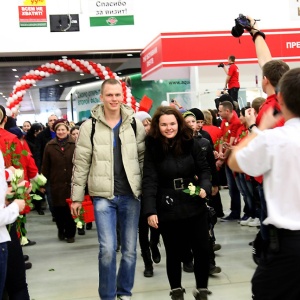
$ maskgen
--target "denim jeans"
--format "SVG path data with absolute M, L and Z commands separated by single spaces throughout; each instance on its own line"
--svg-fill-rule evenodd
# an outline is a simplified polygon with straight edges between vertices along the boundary
M 95 220 L 97 228 L 99 247 L 99 295 L 102 300 L 115 300 L 117 295 L 132 296 L 131 291 L 133 287 L 137 255 L 136 250 L 137 242 L 138 226 L 140 211 L 140 201 L 132 195 L 126 195 L 122 196 L 116 196 L 111 200 L 99 197 L 93 197 Z M 121 257 L 120 264 L 117 275 L 116 259 L 117 239 L 117 219 L 120 227 L 121 249 Z
M 240 192 L 236 184 L 235 179 L 233 175 L 232 171 L 226 164 L 225 169 L 227 180 L 229 191 L 229 192 L 231 199 L 231 208 L 230 206 L 231 212 L 231 216 L 235 217 L 236 218 L 240 218 L 241 208 L 241 203 Z
M 240 192 L 242 195 L 245 203 L 245 207 L 244 211 L 246 215 L 250 217 L 255 218 L 255 205 L 253 195 L 253 190 L 249 190 L 249 186 L 246 181 L 245 176 L 243 173 L 237 173 L 235 178 L 237 186 L 240 191 Z
M 0 244 L 0 299 L 2 299 L 3 292 L 5 283 L 7 267 L 7 260 L 8 258 L 7 243 L 5 242 L 1 243 Z

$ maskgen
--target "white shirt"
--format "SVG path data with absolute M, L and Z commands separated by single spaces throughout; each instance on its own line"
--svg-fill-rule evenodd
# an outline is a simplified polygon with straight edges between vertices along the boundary
M 5 198 L 7 189 L 7 185 L 5 177 L 5 171 L 4 162 L 1 150 L 0 153 L 0 243 L 2 243 L 10 240 L 10 236 L 5 225 L 13 223 L 15 221 L 19 214 L 19 209 L 17 204 L 12 202 L 9 206 L 5 207 Z
M 300 230 L 300 118 L 295 118 L 286 122 L 284 126 L 264 131 L 254 131 L 259 134 L 243 149 L 236 153 L 236 157 L 239 167 L 247 174 L 254 176 L 263 175 L 263 180 L 264 192 L 267 204 L 268 216 L 263 224 L 271 224 L 278 228 L 282 228 L 292 230 Z

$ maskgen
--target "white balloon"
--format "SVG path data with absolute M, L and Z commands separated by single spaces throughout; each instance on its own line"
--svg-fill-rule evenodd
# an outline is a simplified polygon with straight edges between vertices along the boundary
M 89 66 L 89 62 L 88 61 L 84 61 L 83 64 L 84 66 L 88 68 Z
M 21 82 L 21 85 L 25 85 L 26 83 L 27 82 L 23 79 L 19 82 Z
M 34 74 L 38 76 L 39 74 L 40 76 L 40 71 L 39 70 L 35 70 L 34 73 Z
M 49 67 L 50 69 L 51 65 L 50 63 L 46 63 L 45 65 L 48 69 Z
M 106 74 L 105 79 L 110 79 L 110 77 L 111 76 L 107 75 Z
M 103 75 L 105 76 L 109 74 L 108 73 L 105 69 L 105 71 L 103 71 Z M 110 78 L 110 77 L 109 76 L 109 78 Z
M 169 103 L 165 100 L 161 102 L 161 105 L 164 106 L 169 106 Z
M 80 72 L 81 71 L 79 67 L 77 66 L 75 69 L 76 72 Z
M 60 68 L 62 68 L 58 65 L 56 65 L 55 68 L 56 71 L 60 71 Z
M 31 79 L 31 83 L 32 85 L 36 83 L 37 82 L 33 79 Z
M 65 64 L 68 64 L 68 60 L 65 58 L 61 60 L 59 61 L 61 61 Z
M 67 60 L 67 64 L 70 66 L 74 63 L 70 60 Z
M 26 94 L 26 90 L 22 90 L 21 92 L 23 96 L 24 95 Z
M 45 76 L 45 72 L 43 71 L 41 71 L 40 74 L 40 76 L 44 77 Z
M 50 73 L 49 72 L 45 72 L 44 76 L 45 74 L 45 77 L 49 77 L 50 75 Z
M 65 72 L 66 70 L 62 67 L 60 67 L 60 72 Z
M 126 99 L 127 103 L 131 103 L 132 101 L 132 99 L 128 97 Z
M 14 101 L 12 97 L 9 97 L 8 100 L 9 103 L 12 103 Z
M 31 83 L 30 79 L 26 79 L 26 84 L 30 84 Z
M 33 70 L 31 70 L 29 71 L 30 75 L 34 75 L 35 73 L 35 71 Z
M 15 114 L 17 113 L 18 109 L 15 107 L 14 106 L 11 110 L 12 113 Z
M 16 93 L 17 97 L 21 97 L 22 95 L 22 93 L 20 91 Z
M 12 97 L 15 101 L 18 97 L 15 93 Z
M 50 66 L 50 68 L 55 69 L 55 66 L 57 66 L 53 63 L 51 63 Z
M 94 68 L 92 66 L 88 64 L 87 66 L 86 66 L 89 71 L 90 71 Z
M 77 66 L 75 63 L 72 63 L 71 66 L 74 70 Z

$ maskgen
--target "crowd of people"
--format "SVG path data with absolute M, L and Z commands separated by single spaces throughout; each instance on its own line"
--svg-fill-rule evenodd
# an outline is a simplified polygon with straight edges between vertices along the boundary
M 29 300 L 25 273 L 27 257 L 23 255 L 22 246 L 36 244 L 23 234 L 21 239 L 17 234 L 16 219 L 24 209 L 25 201 L 18 198 L 4 206 L 5 200 L 11 191 L 6 187 L 12 175 L 22 165 L 24 175 L 20 184 L 30 186 L 41 173 L 47 178 L 47 183 L 39 187 L 38 193 L 42 201 L 37 200 L 33 202 L 36 213 L 43 215 L 46 202 L 57 229 L 58 240 L 70 243 L 75 243 L 76 229 L 74 218 L 81 216 L 83 200 L 86 194 L 92 198 L 99 245 L 99 298 L 107 300 L 126 300 L 131 299 L 135 276 L 138 239 L 145 267 L 144 277 L 154 277 L 153 263 L 161 263 L 160 246 L 164 245 L 166 256 L 166 272 L 170 287 L 171 300 L 183 300 L 185 292 L 182 282 L 182 271 L 193 272 L 195 277 L 195 288 L 192 294 L 196 300 L 207 300 L 211 292 L 208 288 L 209 276 L 220 273 L 222 268 L 216 265 L 214 252 L 221 249 L 214 232 L 218 217 L 223 222 L 238 221 L 240 225 L 260 228 L 252 242 L 255 252 L 255 261 L 258 265 L 252 280 L 253 300 L 280 299 L 294 300 L 300 298 L 297 270 L 300 260 L 300 211 L 297 197 L 300 193 L 296 174 L 300 167 L 298 156 L 300 148 L 299 132 L 300 126 L 300 69 L 289 70 L 289 66 L 281 60 L 273 60 L 264 36 L 251 17 L 247 17 L 251 25 L 250 31 L 262 73 L 262 88 L 267 97 L 253 99 L 251 106 L 236 107 L 239 87 L 238 72 L 233 54 L 228 59 L 229 70 L 224 66 L 229 94 L 225 92 L 216 102 L 216 109 L 202 110 L 196 107 L 185 109 L 174 99 L 173 105 L 159 106 L 152 116 L 144 111 L 135 112 L 123 102 L 122 86 L 117 79 L 107 79 L 102 84 L 100 94 L 101 103 L 92 108 L 90 118 L 81 124 L 76 125 L 51 114 L 46 127 L 39 123 L 24 122 L 22 129 L 16 126 L 16 120 L 7 115 L 4 107 L 0 105 L 0 143 L 2 154 L 0 158 L 0 183 L 2 187 L 0 197 L 0 245 L 1 249 L 0 274 L 0 298 L 3 293 L 10 299 Z M 231 201 L 230 213 L 225 215 L 219 190 L 221 186 L 227 186 Z M 117 268 L 117 253 L 121 249 L 121 258 Z M 78 228 L 78 235 L 85 235 L 84 228 Z M 14 224 L 8 231 L 5 225 Z M 88 223 L 86 229 L 92 229 L 92 224 Z M 69 197 L 72 202 L 71 206 L 66 202 Z

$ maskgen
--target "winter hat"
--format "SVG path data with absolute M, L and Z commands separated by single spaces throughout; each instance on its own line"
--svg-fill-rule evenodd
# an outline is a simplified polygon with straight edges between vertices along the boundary
M 15 127 L 12 127 L 8 129 L 7 130 L 11 133 L 17 136 L 19 140 L 20 139 L 26 134 L 17 126 L 13 126 Z
M 143 111 L 139 111 L 135 113 L 135 118 L 141 121 L 142 122 L 146 119 L 148 119 L 146 118 L 152 119 L 151 117 L 147 112 Z
M 190 111 L 186 111 L 182 114 L 183 118 L 185 118 L 189 116 L 191 116 L 195 118 L 196 120 L 196 117 L 194 113 Z
M 68 121 L 65 119 L 59 119 L 55 121 L 52 128 L 53 128 L 53 131 L 56 132 L 57 128 L 58 130 L 59 125 L 63 125 L 65 126 L 67 130 L 69 130 Z
M 195 116 L 197 121 L 200 120 L 204 120 L 204 115 L 202 111 L 200 109 L 196 108 L 193 108 L 188 111 L 192 112 Z

